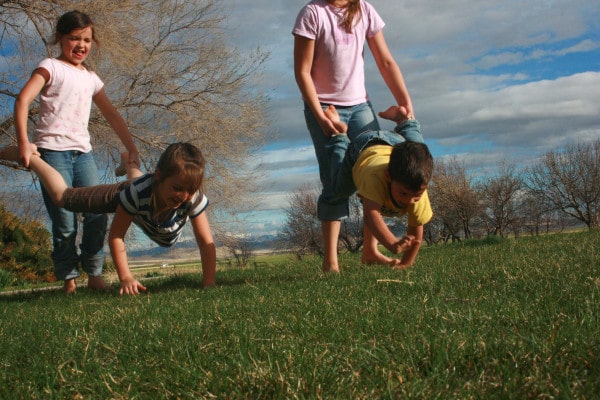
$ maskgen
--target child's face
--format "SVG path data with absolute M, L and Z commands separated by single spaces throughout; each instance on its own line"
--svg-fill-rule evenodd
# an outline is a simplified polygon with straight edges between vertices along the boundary
M 392 180 L 390 184 L 390 194 L 397 205 L 403 208 L 406 208 L 420 200 L 422 196 L 426 189 L 426 185 L 423 185 L 419 191 L 410 190 L 403 184 Z
M 58 58 L 75 66 L 80 66 L 86 59 L 90 52 L 92 44 L 92 27 L 88 27 L 81 29 L 74 29 L 69 34 L 60 36 L 60 43 L 63 54 Z
M 191 200 L 196 191 L 188 181 L 176 176 L 171 176 L 160 181 L 157 189 L 159 201 L 161 208 L 175 209 L 181 206 L 185 202 Z

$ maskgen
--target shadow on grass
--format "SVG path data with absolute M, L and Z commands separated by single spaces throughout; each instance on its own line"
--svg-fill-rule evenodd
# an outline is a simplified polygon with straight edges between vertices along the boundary
M 284 267 L 265 270 L 254 268 L 225 270 L 218 273 L 216 287 L 259 286 L 275 284 L 297 283 L 308 280 L 332 279 L 336 277 L 323 275 L 318 266 L 307 265 L 301 268 Z M 140 295 L 190 289 L 195 290 L 202 290 L 202 274 L 195 272 L 167 274 L 150 273 L 146 276 L 138 277 L 139 281 L 147 288 L 146 292 L 141 292 Z M 18 289 L 11 291 L 0 292 L 0 302 L 38 301 L 50 297 L 57 298 L 66 296 L 62 291 L 62 286 L 52 286 L 50 287 L 42 287 L 22 289 Z M 97 296 L 119 296 L 119 283 L 112 283 L 113 291 L 106 292 L 96 291 L 83 286 L 78 287 L 77 292 L 71 296 L 77 296 L 81 294 Z M 314 269 L 314 275 L 306 273 L 305 268 Z

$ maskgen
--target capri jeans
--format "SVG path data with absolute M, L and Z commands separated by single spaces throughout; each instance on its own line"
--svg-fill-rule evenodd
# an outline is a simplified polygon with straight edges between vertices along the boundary
M 352 170 L 362 151 L 369 146 L 377 144 L 382 144 L 391 146 L 406 141 L 413 141 L 423 143 L 423 138 L 420 132 L 420 126 L 417 120 L 412 119 L 401 123 L 395 127 L 394 131 L 369 131 L 359 134 L 352 143 L 345 135 L 335 135 L 332 139 L 329 148 L 331 161 L 329 168 L 331 179 L 334 183 L 334 190 L 335 196 L 334 201 L 341 201 L 348 198 L 356 192 L 357 188 L 353 179 Z
M 323 187 L 317 203 L 317 214 L 319 219 L 328 221 L 339 220 L 349 215 L 348 198 L 341 199 L 336 195 L 332 178 L 330 165 L 341 162 L 345 154 L 336 151 L 339 139 L 335 136 L 329 137 L 325 135 L 309 107 L 305 102 L 304 111 L 306 123 L 312 139 L 319 167 L 320 179 Z M 335 106 L 342 122 L 348 125 L 347 135 L 342 135 L 351 143 L 361 132 L 379 130 L 380 126 L 370 101 L 353 106 Z M 323 110 L 330 104 L 321 103 Z

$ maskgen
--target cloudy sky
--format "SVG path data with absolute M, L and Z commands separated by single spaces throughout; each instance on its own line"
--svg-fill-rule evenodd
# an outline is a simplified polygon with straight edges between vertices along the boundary
M 545 152 L 577 141 L 589 141 L 600 137 L 600 3 L 596 0 L 544 0 L 516 1 L 478 0 L 433 1 L 370 0 L 386 22 L 384 36 L 405 77 L 425 139 L 436 158 L 455 157 L 474 171 L 493 173 L 502 161 L 520 166 L 529 163 Z M 316 160 L 303 118 L 301 98 L 293 76 L 293 38 L 291 30 L 298 12 L 309 0 L 227 0 L 229 34 L 232 44 L 241 49 L 260 48 L 271 53 L 257 87 L 270 96 L 269 142 L 261 155 L 267 171 L 259 210 L 248 217 L 253 232 L 276 233 L 283 221 L 282 208 L 286 207 L 288 193 L 300 185 L 319 181 Z M 393 101 L 367 49 L 367 89 L 377 112 L 387 108 Z M 381 127 L 392 128 L 385 120 Z

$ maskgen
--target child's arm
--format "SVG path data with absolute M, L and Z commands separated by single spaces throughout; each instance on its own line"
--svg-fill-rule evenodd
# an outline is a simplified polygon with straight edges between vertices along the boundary
M 399 265 L 394 268 L 404 268 L 412 265 L 420 247 L 423 233 L 422 226 L 418 227 L 409 227 L 407 235 L 399 239 L 392 233 L 383 219 L 380 211 L 381 205 L 369 199 L 362 198 L 363 206 L 363 214 L 364 222 L 375 238 L 387 249 L 394 254 L 404 253 Z
M 33 148 L 30 144 L 29 140 L 27 127 L 28 123 L 29 108 L 31 104 L 41 91 L 50 77 L 48 71 L 43 68 L 38 68 L 32 73 L 31 77 L 21 90 L 15 102 L 14 109 L 14 116 L 16 128 L 17 140 L 19 148 L 19 157 L 24 167 L 29 168 L 29 160 L 32 153 L 34 153 Z
M 194 234 L 200 251 L 203 274 L 203 287 L 211 287 L 215 286 L 216 264 L 216 247 L 213 239 L 208 220 L 205 212 L 203 212 L 196 217 L 191 219 Z
M 139 294 L 139 290 L 144 291 L 147 289 L 133 277 L 129 268 L 128 263 L 124 240 L 125 235 L 132 222 L 133 217 L 129 214 L 119 205 L 114 216 L 113 221 L 110 228 L 108 240 L 111 253 L 120 281 L 120 287 L 119 294 Z
M 407 117 L 414 117 L 413 107 L 412 102 L 401 71 L 388 47 L 382 30 L 372 37 L 367 39 L 368 45 L 373 55 L 373 57 L 385 82 L 399 106 L 404 106 L 407 112 Z
M 399 265 L 394 266 L 392 269 L 404 269 L 413 265 L 421 246 L 423 237 L 423 224 L 415 227 L 408 226 L 407 230 L 407 234 L 402 240 L 406 239 L 406 243 L 408 246 L 404 251 L 402 258 Z
M 294 38 L 294 69 L 295 79 L 302 95 L 303 100 L 308 104 L 310 108 L 326 136 L 330 136 L 333 134 L 340 133 L 333 123 L 326 117 L 321 107 L 313 80 L 312 81 L 311 72 L 314 57 L 315 45 L 315 41 L 307 38 L 296 35 Z
M 113 105 L 103 89 L 102 89 L 93 97 L 93 101 L 100 110 L 105 118 L 118 136 L 129 154 L 129 162 L 133 163 L 139 167 L 140 165 L 139 153 L 124 119 L 118 111 Z

